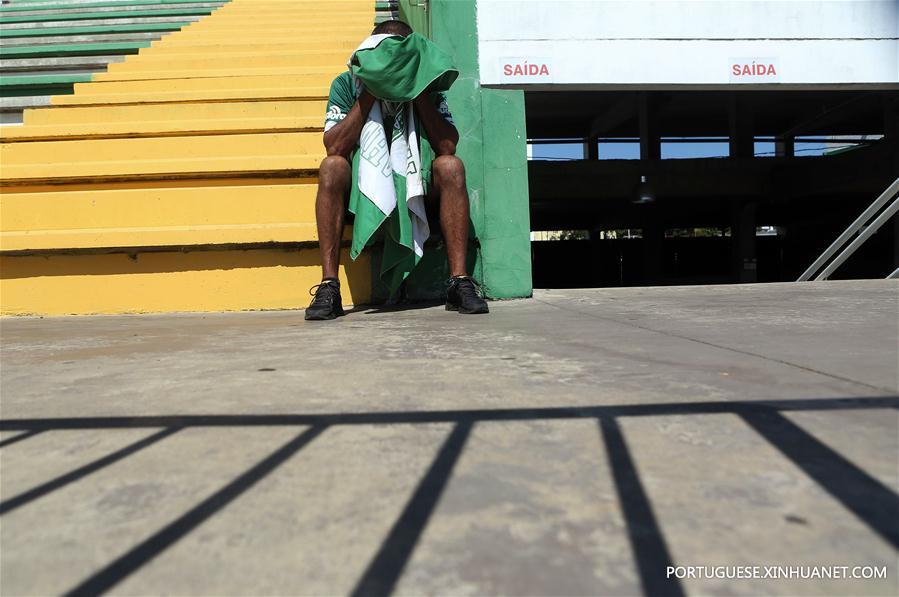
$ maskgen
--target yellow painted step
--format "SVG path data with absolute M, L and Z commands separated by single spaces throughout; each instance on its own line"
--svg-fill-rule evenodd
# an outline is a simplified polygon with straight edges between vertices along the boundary
M 151 47 L 142 49 L 140 54 L 132 56 L 122 64 L 139 60 L 141 63 L 162 62 L 173 60 L 202 60 L 217 59 L 221 60 L 238 59 L 264 59 L 268 57 L 288 57 L 310 59 L 320 58 L 338 60 L 343 66 L 347 61 L 351 50 L 311 48 L 299 48 L 295 46 L 285 45 L 281 47 L 269 45 L 265 49 L 244 44 L 243 46 L 232 46 L 226 50 L 216 46 L 181 48 L 177 50 Z
M 268 19 L 255 19 L 244 17 L 238 17 L 231 19 L 226 19 L 199 21 L 176 33 L 185 37 L 216 32 L 237 32 L 238 36 L 244 37 L 241 32 L 248 33 L 247 37 L 254 38 L 265 38 L 261 33 L 266 30 L 277 32 L 288 33 L 292 32 L 301 35 L 305 33 L 333 31 L 340 33 L 365 32 L 370 33 L 374 27 L 373 14 L 365 18 L 352 19 L 335 23 L 333 16 L 318 19 L 302 18 L 297 18 L 289 16 L 278 16 Z
M 364 23 L 336 24 L 331 21 L 312 22 L 305 25 L 295 24 L 274 24 L 260 23 L 249 26 L 236 20 L 232 22 L 224 22 L 216 27 L 209 26 L 201 27 L 202 21 L 195 23 L 180 31 L 172 34 L 185 37 L 200 37 L 214 35 L 229 35 L 249 39 L 257 39 L 263 42 L 266 37 L 265 33 L 271 32 L 275 36 L 287 36 L 293 34 L 299 36 L 314 32 L 321 38 L 327 37 L 326 33 L 337 39 L 361 34 L 368 35 L 374 27 L 373 23 L 368 24 Z
M 202 175 L 218 175 L 266 172 L 316 170 L 324 156 L 321 134 L 305 133 L 249 134 L 243 135 L 63 141 L 20 143 L 5 143 L 0 146 L 0 175 L 5 185 L 22 184 L 59 179 L 89 179 Z M 52 154 L 53 161 L 46 160 Z
M 287 67 L 316 69 L 325 68 L 339 71 L 346 68 L 347 54 L 343 52 L 324 52 L 315 54 L 281 53 L 257 54 L 259 53 L 237 55 L 229 54 L 220 55 L 190 56 L 136 56 L 133 60 L 110 64 L 105 74 L 110 77 L 116 74 L 152 71 L 179 71 L 190 70 L 202 73 L 207 70 L 232 70 L 237 72 L 244 71 L 251 74 L 254 70 L 276 67 Z
M 95 123 L 116 123 L 183 121 L 189 120 L 202 121 L 216 121 L 241 119 L 292 118 L 317 118 L 322 125 L 326 108 L 326 102 L 313 100 L 301 101 L 275 101 L 178 104 L 173 103 L 132 106 L 76 107 L 50 107 L 25 111 L 25 127 L 0 127 L 0 137 L 33 126 L 61 125 L 74 126 Z
M 307 30 L 288 28 L 278 28 L 271 31 L 240 31 L 239 29 L 214 31 L 210 30 L 202 30 L 190 31 L 186 29 L 162 38 L 156 43 L 160 45 L 167 45 L 176 41 L 193 42 L 217 39 L 224 41 L 232 41 L 237 40 L 264 43 L 276 40 L 280 42 L 299 41 L 314 41 L 326 44 L 331 41 L 344 42 L 354 41 L 361 42 L 370 32 L 372 28 L 356 26 L 346 27 L 323 27 Z
M 194 41 L 186 40 L 182 42 L 163 45 L 153 42 L 150 47 L 141 49 L 139 56 L 156 56 L 176 54 L 196 54 L 209 55 L 252 52 L 263 53 L 287 53 L 294 52 L 298 53 L 319 52 L 323 50 L 323 44 L 315 42 L 306 42 L 288 41 L 273 43 L 248 42 L 238 39 L 227 41 Z M 330 51 L 342 51 L 348 58 L 350 53 L 359 44 L 358 40 L 345 40 L 337 42 L 329 42 L 326 48 Z
M 321 25 L 347 27 L 352 26 L 367 26 L 373 29 L 375 15 L 374 11 L 351 11 L 344 12 L 338 17 L 321 12 L 316 13 L 304 12 L 244 12 L 217 12 L 213 14 L 213 18 L 205 18 L 190 24 L 190 31 L 237 25 L 264 26 L 269 25 L 281 28 L 293 27 L 299 30 L 315 25 Z
M 221 47 L 226 50 L 230 47 L 243 47 L 263 51 L 276 45 L 288 49 L 307 50 L 320 50 L 325 47 L 333 50 L 342 49 L 348 51 L 354 50 L 362 40 L 348 37 L 343 39 L 322 36 L 304 35 L 300 37 L 287 35 L 277 36 L 269 36 L 265 39 L 247 39 L 243 36 L 226 38 L 222 37 L 200 36 L 193 38 L 189 36 L 166 36 L 152 42 L 150 48 L 144 48 L 140 51 L 167 49 L 173 51 L 177 49 L 201 48 L 205 49 Z
M 292 100 L 307 99 L 318 100 L 327 99 L 328 87 L 323 85 L 313 87 L 309 86 L 267 87 L 238 86 L 236 82 L 234 88 L 192 90 L 186 91 L 178 90 L 158 92 L 144 92 L 82 96 L 78 95 L 52 96 L 51 102 L 55 106 L 65 106 L 88 105 L 93 106 L 123 104 L 149 104 L 163 102 L 193 102 L 204 101 L 208 102 L 219 101 L 223 102 L 265 100 Z M 177 84 L 183 80 L 172 80 Z
M 0 201 L 0 251 L 42 251 L 68 249 L 190 246 L 239 244 L 318 242 L 315 218 L 315 197 L 317 185 L 310 181 L 305 183 L 272 184 L 212 187 L 187 187 L 8 193 Z M 351 228 L 346 228 L 346 240 L 351 239 Z
M 134 255 L 118 254 L 28 256 L 0 256 L 0 315 L 47 315 L 192 311 L 214 311 L 305 308 L 311 300 L 307 290 L 321 280 L 321 273 L 318 248 L 299 249 L 273 249 L 141 253 Z M 343 250 L 340 271 L 342 297 L 345 304 L 364 304 L 371 300 L 371 273 L 368 256 L 364 254 L 354 263 Z
M 238 5 L 230 6 L 225 6 L 214 12 L 212 16 L 216 19 L 231 18 L 237 16 L 242 16 L 260 18 L 275 16 L 291 16 L 299 18 L 325 18 L 329 17 L 334 21 L 338 22 L 345 17 L 350 18 L 360 15 L 365 15 L 373 19 L 376 13 L 373 4 L 347 5 L 337 8 L 329 2 L 325 2 L 316 7 L 292 6 L 287 5 L 280 7 L 266 7 L 262 6 L 244 7 Z M 212 20 L 208 18 L 204 20 Z
M 198 35 L 173 38 L 166 36 L 154 43 L 153 47 L 176 47 L 217 44 L 248 44 L 253 45 L 274 44 L 293 44 L 299 42 L 316 44 L 321 48 L 345 48 L 349 46 L 350 50 L 354 49 L 369 35 L 367 31 L 355 31 L 341 35 L 325 35 L 318 33 L 309 34 L 293 32 L 283 32 L 273 33 L 267 36 L 259 34 L 254 36 L 242 35 L 236 35 L 231 32 L 198 33 Z
M 96 123 L 56 125 L 44 125 L 0 128 L 0 139 L 3 143 L 87 139 L 135 138 L 146 137 L 276 133 L 285 132 L 321 132 L 323 128 L 323 115 L 313 117 L 238 118 L 223 120 L 201 119 L 138 121 L 115 123 Z
M 262 67 L 252 69 L 227 67 L 219 68 L 210 67 L 189 69 L 139 70 L 120 72 L 116 71 L 112 72 L 97 73 L 91 83 L 75 83 L 75 93 L 89 93 L 93 90 L 101 90 L 106 88 L 99 86 L 94 87 L 95 84 L 116 81 L 163 80 L 194 78 L 198 80 L 221 77 L 273 76 L 292 77 L 318 75 L 329 84 L 332 79 L 344 70 L 340 65 L 336 64 L 332 66 L 308 66 Z
M 320 12 L 288 12 L 233 12 L 229 13 L 219 12 L 215 13 L 213 18 L 205 18 L 194 22 L 181 31 L 185 33 L 189 30 L 209 29 L 219 27 L 228 27 L 241 23 L 265 25 L 271 25 L 283 28 L 291 26 L 298 30 L 309 30 L 312 26 L 325 25 L 337 27 L 362 26 L 373 29 L 376 16 L 373 11 L 348 11 L 343 13 L 338 17 Z
M 319 13 L 335 14 L 345 12 L 356 12 L 364 10 L 370 10 L 374 13 L 374 6 L 371 0 L 361 0 L 350 2 L 336 0 L 320 1 L 299 1 L 295 2 L 288 0 L 277 3 L 269 3 L 259 0 L 241 0 L 230 2 L 220 8 L 213 14 L 238 12 L 247 12 L 252 14 L 280 12 Z
M 231 77 L 178 78 L 161 84 L 158 80 L 103 81 L 75 84 L 75 97 L 132 93 L 148 93 L 161 92 L 172 93 L 199 90 L 234 89 L 289 89 L 307 87 L 329 87 L 332 80 L 340 71 L 330 73 L 301 73 L 288 76 L 268 75 L 246 75 Z M 56 96 L 60 99 L 72 96 Z
M 374 4 L 370 0 L 350 2 L 343 2 L 338 0 L 316 1 L 300 1 L 294 2 L 288 1 L 275 4 L 268 4 L 260 0 L 242 0 L 226 4 L 217 10 L 215 14 L 221 13 L 246 12 L 253 14 L 272 12 L 287 12 L 294 11 L 302 13 L 322 13 L 333 14 L 346 11 L 355 12 L 367 10 L 374 12 Z

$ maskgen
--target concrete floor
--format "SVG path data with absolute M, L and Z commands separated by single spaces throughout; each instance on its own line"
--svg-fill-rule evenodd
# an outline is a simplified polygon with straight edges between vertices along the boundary
M 304 322 L 300 312 L 3 319 L 0 442 L 0 595 L 45 595 L 71 591 L 133 595 L 245 595 L 422 594 L 595 595 L 666 594 L 895 595 L 899 590 L 899 399 L 896 395 L 899 283 L 883 281 L 763 285 L 539 291 L 533 300 L 492 303 L 488 316 L 462 316 L 439 307 L 356 311 L 335 322 Z M 887 579 L 667 579 L 668 566 L 887 566 Z

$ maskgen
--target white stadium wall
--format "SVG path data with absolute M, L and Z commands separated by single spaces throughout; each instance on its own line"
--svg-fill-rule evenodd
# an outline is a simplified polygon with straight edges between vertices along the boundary
M 648 88 L 742 86 L 836 87 L 851 85 L 879 88 L 899 85 L 899 0 L 740 0 L 625 0 L 478 0 L 478 25 L 481 83 L 488 86 L 523 88 L 552 88 L 562 85 L 593 89 L 629 86 Z

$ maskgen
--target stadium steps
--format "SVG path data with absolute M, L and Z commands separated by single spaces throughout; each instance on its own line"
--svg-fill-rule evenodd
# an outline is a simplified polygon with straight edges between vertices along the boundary
M 17 124 L 21 122 L 23 109 L 47 104 L 44 97 L 72 93 L 75 84 L 92 80 L 92 74 L 105 70 L 109 64 L 122 62 L 125 56 L 136 53 L 164 35 L 197 22 L 225 4 L 229 0 L 50 0 L 46 1 L 19 0 L 0 5 L 0 124 Z
M 343 69 L 350 50 L 369 33 L 374 21 L 391 14 L 392 5 L 377 6 L 370 0 L 232 0 L 201 21 L 157 40 L 88 81 L 74 83 L 73 94 L 53 96 L 50 106 L 25 110 L 22 127 L 0 127 L 0 211 L 0 299 L 3 314 L 63 314 L 296 308 L 308 305 L 307 289 L 319 281 L 320 272 L 314 212 L 317 170 L 324 153 L 321 138 L 326 98 L 331 78 Z M 367 256 L 352 264 L 345 253 L 341 270 L 345 303 L 367 303 L 371 294 L 371 274 Z

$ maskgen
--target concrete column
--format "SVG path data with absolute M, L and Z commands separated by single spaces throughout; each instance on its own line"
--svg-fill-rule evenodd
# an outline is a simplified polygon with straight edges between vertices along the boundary
M 584 146 L 584 159 L 589 160 L 596 160 L 599 158 L 598 151 L 598 137 L 592 136 L 588 136 L 585 141 Z
M 795 136 L 790 135 L 775 139 L 775 153 L 776 157 L 795 157 Z
M 661 142 L 659 130 L 658 116 L 653 96 L 648 92 L 638 92 L 638 111 L 640 142 L 640 160 L 661 159 Z
M 754 156 L 754 146 L 753 127 L 751 107 L 738 93 L 733 93 L 730 98 L 729 113 L 729 149 L 730 157 L 746 158 Z
M 643 256 L 643 285 L 655 285 L 661 283 L 662 271 L 662 255 L 665 227 L 657 210 L 650 206 L 643 225 L 642 232 Z
M 757 281 L 756 232 L 757 223 L 756 219 L 757 204 L 753 202 L 735 202 L 732 208 L 731 228 L 732 272 L 734 283 L 753 283 Z
M 884 141 L 891 143 L 895 146 L 899 139 L 899 100 L 887 97 L 884 101 Z M 893 248 L 892 271 L 899 267 L 899 215 L 892 219 Z M 894 159 L 894 172 L 899 172 L 899 152 L 896 152 Z

